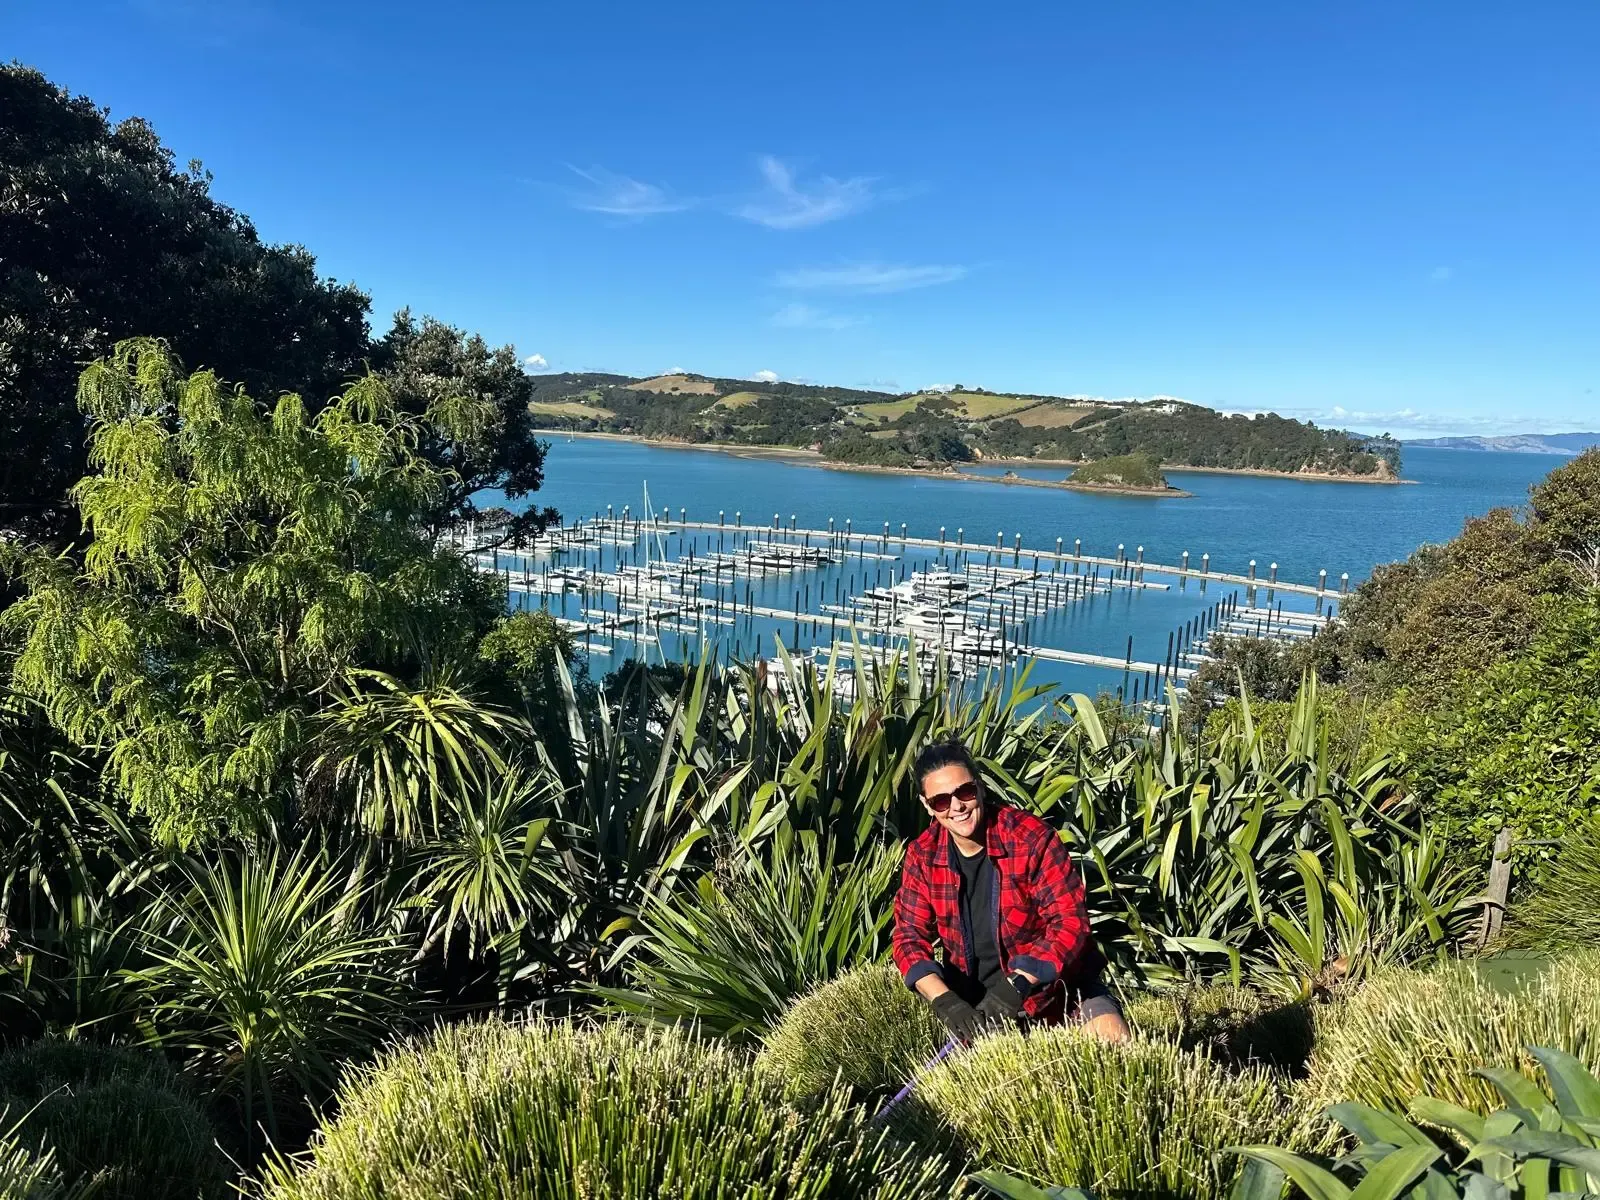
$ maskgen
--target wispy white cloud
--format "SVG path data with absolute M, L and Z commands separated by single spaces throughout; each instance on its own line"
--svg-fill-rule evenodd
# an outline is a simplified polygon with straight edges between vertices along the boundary
M 780 378 L 777 372 L 770 370 L 759 370 L 752 377 L 753 380 L 765 383 L 776 383 Z
M 1454 273 L 1453 268 L 1447 265 L 1440 265 L 1431 270 L 1429 277 L 1432 281 L 1441 283 L 1446 282 L 1452 279 Z
M 523 360 L 524 366 L 533 371 L 542 371 L 548 369 L 548 363 L 545 357 L 541 354 L 536 353 L 526 356 Z
M 1510 415 L 1496 416 L 1423 410 L 1407 406 L 1389 409 L 1350 409 L 1340 404 L 1326 407 L 1278 408 L 1272 410 L 1283 416 L 1315 422 L 1320 425 L 1370 432 L 1391 431 L 1398 435 L 1484 435 L 1551 432 L 1552 422 L 1548 417 Z
M 901 265 L 877 263 L 860 263 L 828 267 L 808 267 L 779 271 L 775 281 L 780 287 L 809 290 L 831 290 L 873 293 L 889 293 L 944 284 L 959 280 L 967 274 L 967 268 L 959 265 Z
M 634 218 L 680 211 L 693 207 L 694 200 L 675 196 L 665 187 L 641 181 L 596 167 L 587 170 L 568 164 L 570 171 L 584 181 L 584 186 L 567 189 L 568 198 L 575 207 L 587 211 Z
M 862 324 L 866 318 L 826 312 L 804 303 L 792 303 L 778 310 L 770 320 L 777 327 L 839 330 Z
M 766 186 L 763 194 L 734 207 L 734 215 L 774 229 L 789 230 L 809 228 L 859 212 L 877 201 L 872 177 L 857 177 L 841 180 L 826 175 L 807 181 L 800 180 L 790 166 L 773 155 L 760 158 L 759 167 Z

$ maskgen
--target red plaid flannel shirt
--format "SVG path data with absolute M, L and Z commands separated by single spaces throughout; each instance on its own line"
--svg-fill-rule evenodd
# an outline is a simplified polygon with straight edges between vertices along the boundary
M 1067 987 L 1076 988 L 1097 978 L 1105 962 L 1091 941 L 1084 885 L 1068 849 L 1051 827 L 1035 816 L 1006 805 L 993 806 L 986 828 L 986 848 L 999 882 L 995 926 L 1003 970 L 1023 970 L 1039 980 L 1024 1007 L 1032 1018 L 1047 1020 L 1059 1016 Z M 949 856 L 955 852 L 949 835 L 936 821 L 908 846 L 894 906 L 893 957 L 910 988 L 926 975 L 942 971 L 933 954 L 936 938 L 946 962 L 972 975 L 974 966 L 965 942 L 960 901 L 961 874 Z

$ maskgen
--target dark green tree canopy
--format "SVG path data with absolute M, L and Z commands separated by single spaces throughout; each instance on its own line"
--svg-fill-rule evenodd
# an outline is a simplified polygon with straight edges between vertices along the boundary
M 196 165 L 181 171 L 147 122 L 135 118 L 113 125 L 106 111 L 53 85 L 35 70 L 9 64 L 0 71 L 0 326 L 0 526 L 64 539 L 75 534 L 66 496 L 84 469 L 84 419 L 72 401 L 79 370 L 125 337 L 160 336 L 187 362 L 215 369 L 259 396 L 295 391 L 316 407 L 359 368 L 368 343 L 368 298 L 355 287 L 318 277 L 313 257 L 301 247 L 266 245 L 247 219 L 209 196 L 209 179 Z
M 1414 704 L 1428 708 L 1450 695 L 1453 686 L 1507 656 L 1526 650 L 1540 626 L 1542 598 L 1580 595 L 1600 582 L 1600 452 L 1593 449 L 1562 465 L 1532 488 L 1526 510 L 1496 509 L 1467 521 L 1458 537 L 1441 545 L 1424 545 L 1405 561 L 1380 567 L 1353 593 L 1338 622 L 1318 637 L 1317 667 L 1325 679 L 1348 682 L 1380 695 L 1405 687 Z
M 492 535 L 484 529 L 481 544 L 519 541 L 537 533 L 556 516 L 554 510 L 531 507 L 514 516 L 484 494 L 496 491 L 504 499 L 519 501 L 542 486 L 546 445 L 533 437 L 529 407 L 533 386 L 510 345 L 491 349 L 485 341 L 428 316 L 419 322 L 403 309 L 387 335 L 373 346 L 372 367 L 382 374 L 399 409 L 415 416 L 451 402 L 467 401 L 484 407 L 489 418 L 470 440 L 462 443 L 433 435 L 419 446 L 420 453 L 450 474 L 433 520 L 436 527 L 471 519 L 495 526 Z

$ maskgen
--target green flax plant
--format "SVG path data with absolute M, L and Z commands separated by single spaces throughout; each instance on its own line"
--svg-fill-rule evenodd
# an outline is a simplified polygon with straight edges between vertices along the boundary
M 786 660 L 772 687 L 757 667 L 719 671 L 708 663 L 688 671 L 675 698 L 643 672 L 625 683 L 617 707 L 572 711 L 582 777 L 563 791 L 561 834 L 568 842 L 574 910 L 571 942 L 588 961 L 577 976 L 614 984 L 627 959 L 671 946 L 666 930 L 705 921 L 709 902 L 699 889 L 678 884 L 706 873 L 720 847 L 754 853 L 784 830 L 812 831 L 825 838 L 835 866 L 913 836 L 927 825 L 909 771 L 916 752 L 933 737 L 957 736 L 969 743 L 994 797 L 1030 809 L 1058 826 L 1080 860 L 1095 932 L 1122 977 L 1162 984 L 1188 976 L 1265 979 L 1291 998 L 1316 995 L 1383 964 L 1445 953 L 1470 912 L 1469 891 L 1403 798 L 1385 759 L 1354 760 L 1334 749 L 1318 724 L 1314 680 L 1305 684 L 1281 750 L 1266 750 L 1246 704 L 1215 739 L 1188 740 L 1181 730 L 1108 725 L 1087 696 L 1056 697 L 1030 684 L 1026 671 L 970 689 L 952 686 L 936 662 L 928 684 L 913 648 L 885 664 L 823 667 Z M 731 952 L 722 974 L 741 969 Z
M 602 993 L 613 1008 L 662 1023 L 693 1022 L 709 1033 L 740 1040 L 761 1037 L 795 999 L 850 968 L 882 958 L 887 953 L 893 891 L 898 880 L 901 845 L 870 846 L 851 862 L 836 862 L 835 850 L 814 832 L 785 829 L 761 847 L 735 846 L 715 868 L 672 893 L 650 899 L 640 916 L 640 930 L 617 950 L 625 955 L 635 940 L 641 945 L 629 968 L 630 987 L 607 989 Z
M 1314 679 L 1302 687 L 1283 754 L 1267 755 L 1246 702 L 1214 742 L 1200 745 L 1173 726 L 1130 741 L 1110 738 L 1086 697 L 1071 697 L 1072 727 L 1060 747 L 1071 763 L 1037 799 L 1038 807 L 1061 822 L 1083 856 L 1097 931 L 1112 948 L 1114 963 L 1130 973 L 1160 980 L 1179 972 L 1268 976 L 1289 994 L 1310 995 L 1335 981 L 1363 974 L 1379 963 L 1445 952 L 1470 913 L 1467 881 L 1451 867 L 1406 804 L 1384 758 L 1363 762 L 1337 759 L 1317 723 Z
M 394 933 L 363 916 L 361 892 L 345 891 L 343 875 L 305 849 L 292 855 L 269 848 L 196 859 L 184 868 L 185 888 L 171 888 L 140 929 L 151 964 L 134 976 L 147 998 L 141 1021 L 147 1041 L 185 1056 L 191 1070 L 236 1103 L 250 1151 L 258 1127 L 276 1142 L 304 1099 L 327 1094 L 343 1063 L 363 1055 L 390 1032 L 406 994 L 401 946 Z

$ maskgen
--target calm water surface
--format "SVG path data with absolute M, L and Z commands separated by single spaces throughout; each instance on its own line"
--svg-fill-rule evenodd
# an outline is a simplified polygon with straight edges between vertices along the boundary
M 737 457 L 726 453 L 587 439 L 553 440 L 537 502 L 557 507 L 568 521 L 628 505 L 640 514 L 645 484 L 656 512 L 686 510 L 690 520 L 725 521 L 770 526 L 774 516 L 815 529 L 851 521 L 856 531 L 899 533 L 902 522 L 911 536 L 957 538 L 991 546 L 1001 531 L 1008 550 L 1018 532 L 1026 548 L 1052 549 L 1058 537 L 1069 550 L 1078 538 L 1085 554 L 1114 555 L 1118 546 L 1143 546 L 1147 560 L 1174 563 L 1186 549 L 1194 565 L 1208 552 L 1213 570 L 1243 572 L 1254 557 L 1263 576 L 1272 561 L 1285 581 L 1313 583 L 1325 568 L 1332 588 L 1344 571 L 1357 583 L 1377 564 L 1405 557 L 1422 543 L 1454 537 L 1467 517 L 1526 500 L 1528 487 L 1566 459 L 1553 456 L 1414 449 L 1405 451 L 1406 486 L 1319 482 L 1169 471 L 1172 483 L 1194 494 L 1187 498 L 1120 497 L 947 479 L 848 472 Z M 1169 631 L 1229 592 L 1213 585 L 1203 593 L 1196 587 L 1101 597 L 1031 623 L 1028 642 L 1121 655 L 1131 634 L 1137 657 L 1162 659 Z M 912 550 L 899 565 L 858 562 L 810 577 L 815 594 L 893 581 L 897 571 L 927 565 L 933 556 Z M 1108 683 L 1105 672 L 1051 664 L 1038 674 L 1076 690 L 1093 690 Z M 772 626 L 765 631 L 767 648 L 775 632 L 790 646 L 826 643 L 828 632 Z M 790 589 L 802 586 L 803 574 L 773 581 L 761 603 L 791 607 Z M 1061 479 L 1062 468 L 1020 468 L 1019 474 Z M 1311 603 L 1280 596 L 1290 608 Z M 715 547 L 701 536 L 701 552 Z M 684 648 L 668 644 L 669 657 Z

